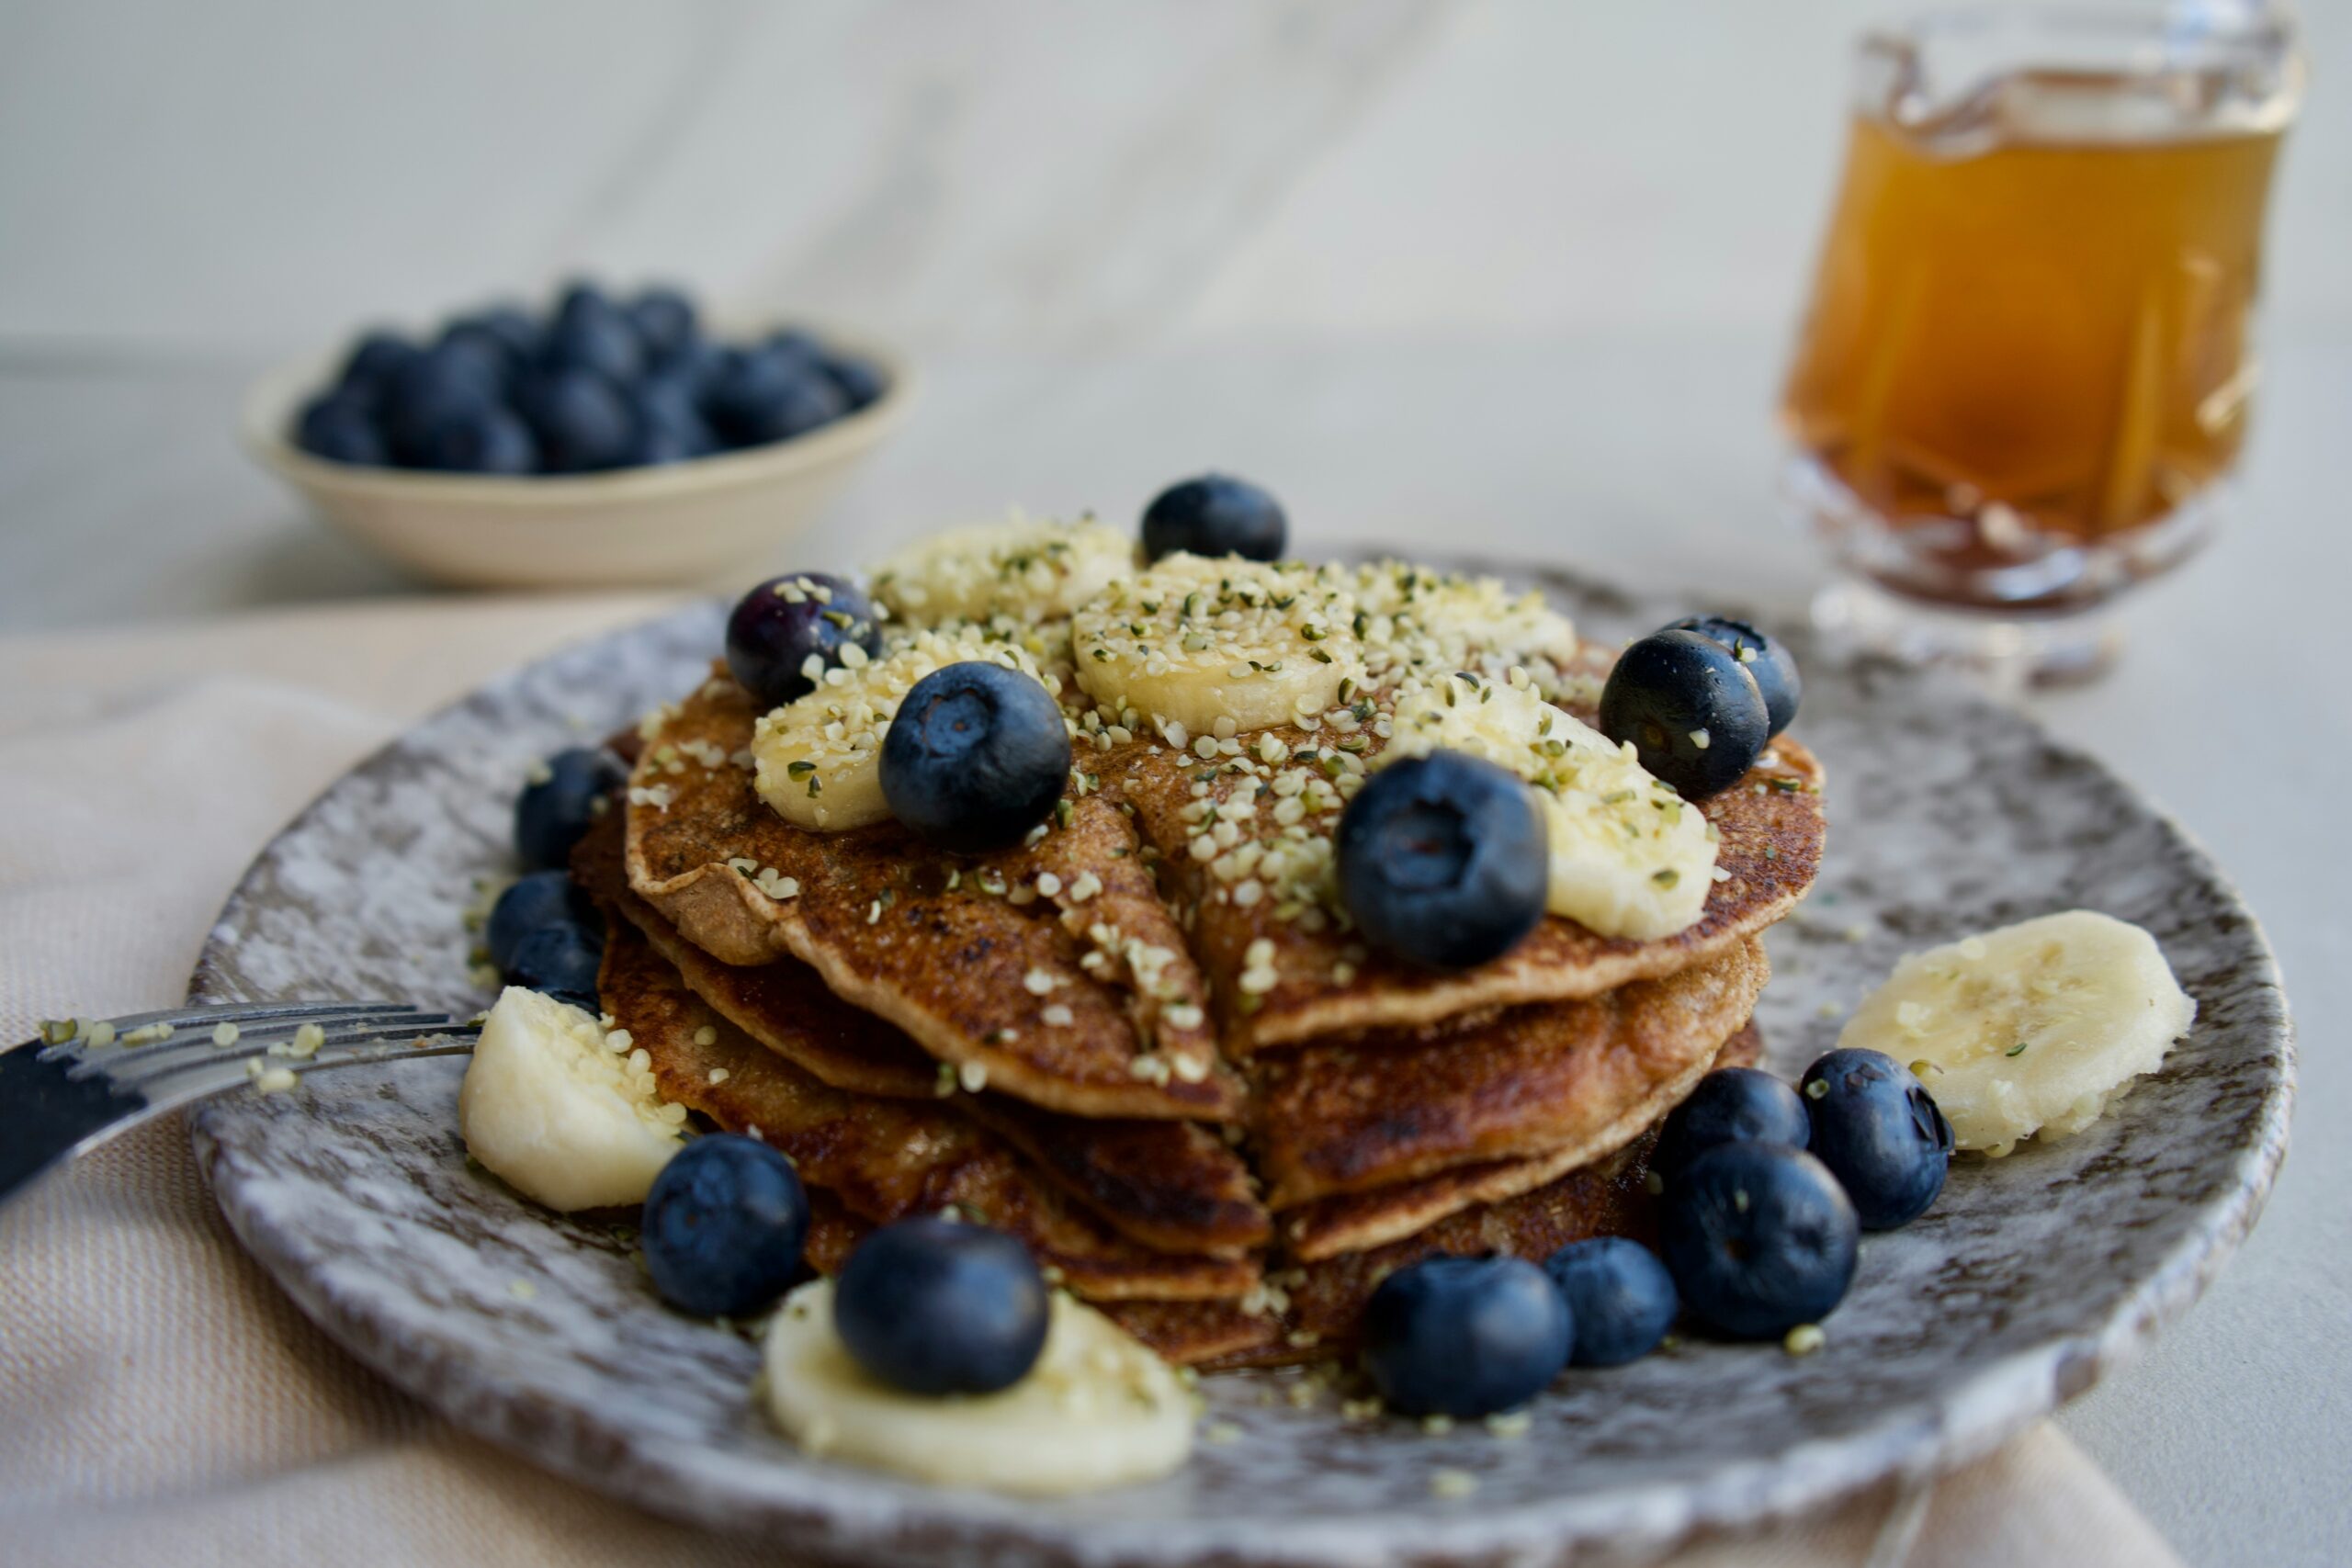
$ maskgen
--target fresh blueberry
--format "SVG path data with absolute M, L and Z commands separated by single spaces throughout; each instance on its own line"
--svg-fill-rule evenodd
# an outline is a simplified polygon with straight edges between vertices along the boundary
M 382 419 L 396 459 L 406 466 L 425 467 L 426 446 L 435 428 L 447 420 L 499 404 L 504 397 L 503 373 L 495 359 L 480 346 L 444 343 L 425 351 L 401 370 L 387 388 L 382 403 Z
M 628 305 L 627 313 L 645 353 L 658 360 L 677 353 L 697 335 L 698 328 L 695 308 L 684 293 L 673 288 L 657 286 L 645 288 Z
M 887 389 L 887 381 L 878 367 L 867 360 L 853 355 L 835 354 L 827 356 L 823 365 L 824 372 L 839 390 L 849 410 L 862 409 L 878 400 Z
M 1581 1366 L 1613 1366 L 1635 1360 L 1658 1346 L 1677 1314 L 1679 1303 L 1671 1276 L 1655 1255 L 1637 1242 L 1623 1236 L 1602 1236 L 1566 1246 L 1546 1260 L 1545 1270 L 1569 1306 L 1574 1330 L 1571 1363 Z
M 1442 751 L 1396 762 L 1371 775 L 1343 811 L 1334 847 L 1341 902 L 1369 941 L 1396 956 L 1434 969 L 1467 969 L 1501 955 L 1526 935 L 1543 916 L 1548 881 L 1546 829 L 1525 784 L 1497 765 L 1462 753 Z
M 1875 1051 L 1845 1047 L 1826 1054 L 1811 1065 L 1801 1082 L 1802 1104 L 1811 1120 L 1811 1148 L 1844 1187 L 1866 1229 L 1889 1231 L 1906 1224 L 1929 1208 L 1944 1183 L 1954 1145 L 1954 1131 L 1925 1088 L 1892 1057 Z
M 1802 680 L 1795 660 L 1781 643 L 1744 622 L 1722 616 L 1691 616 L 1665 629 L 1693 631 L 1727 648 L 1748 670 L 1767 703 L 1770 736 L 1777 737 L 1788 728 L 1797 713 L 1802 693 Z
M 729 615 L 724 651 L 730 673 L 765 708 L 779 706 L 815 689 L 803 667 L 813 653 L 826 665 L 839 664 L 841 649 L 854 642 L 870 656 L 880 654 L 882 642 L 874 609 L 865 594 L 852 583 L 824 573 L 790 573 L 763 581 L 745 594 Z
M 307 453 L 334 461 L 379 467 L 388 461 L 389 451 L 365 401 L 349 391 L 339 389 L 311 400 L 301 411 L 295 432 L 296 444 Z
M 1769 710 L 1758 682 L 1727 648 L 1692 631 L 1668 630 L 1635 641 L 1621 654 L 1605 684 L 1600 708 L 1600 727 L 1612 740 L 1633 743 L 1642 766 L 1693 801 L 1728 788 L 1753 765 L 1770 735 Z
M 1157 495 L 1144 512 L 1141 533 L 1145 554 L 1150 561 L 1179 551 L 1207 557 L 1236 556 L 1265 562 L 1281 558 L 1286 543 L 1287 521 L 1283 509 L 1270 492 L 1249 480 L 1211 473 L 1174 484 Z
M 416 346 L 396 334 L 379 331 L 365 335 L 349 353 L 339 374 L 337 387 L 357 393 L 371 402 L 379 400 L 400 374 L 422 354 Z
M 515 376 L 528 364 L 528 359 L 517 355 L 507 337 L 480 321 L 462 319 L 451 322 L 444 331 L 435 346 L 474 359 L 503 389 L 510 388 Z
M 533 870 L 564 868 L 571 850 L 594 819 L 598 803 L 622 784 L 628 773 L 618 759 L 607 750 L 579 748 L 566 750 L 547 760 L 544 775 L 526 784 L 516 798 L 514 843 L 523 863 Z
M 1012 846 L 1051 814 L 1068 781 L 1072 753 L 1068 728 L 1057 704 L 1035 676 L 977 660 L 944 666 L 917 682 L 900 704 L 885 735 L 878 763 L 879 782 L 893 816 L 931 843 L 955 852 L 978 853 Z
M 1668 1115 L 1650 1163 L 1650 1170 L 1668 1179 L 1702 1152 L 1724 1144 L 1752 1141 L 1778 1144 L 1802 1149 L 1808 1145 L 1810 1128 L 1804 1104 L 1792 1088 L 1772 1075 L 1754 1068 L 1737 1066 L 1716 1069 L 1702 1077 L 1690 1094 Z
M 485 924 L 484 943 L 492 964 L 503 971 L 509 969 L 514 953 L 523 938 L 543 928 L 563 925 L 574 926 L 601 945 L 603 920 L 591 899 L 565 871 L 549 870 L 528 874 L 507 887 L 497 899 Z
M 569 998 L 596 995 L 603 950 L 582 927 L 567 923 L 543 926 L 523 936 L 516 943 L 502 971 L 507 984 Z
M 1365 1309 L 1361 1328 L 1364 1367 L 1386 1404 L 1409 1415 L 1472 1418 L 1510 1410 L 1524 1404 L 1555 1378 L 1568 1360 L 1575 1332 L 1570 1308 L 1542 1269 L 1515 1258 L 1470 1258 L 1437 1257 L 1401 1268 L 1383 1280 Z
M 538 442 L 547 472 L 585 472 L 613 468 L 625 462 L 637 437 L 636 423 L 628 400 L 606 378 L 589 370 L 571 368 L 540 373 L 526 379 L 518 390 L 518 403 Z
M 639 1236 L 647 1269 L 662 1299 L 684 1312 L 702 1316 L 740 1315 L 756 1311 L 775 1300 L 793 1281 L 800 1266 L 809 1219 L 808 1197 L 791 1164 L 783 1155 L 748 1135 L 719 1134 L 696 1138 L 681 1149 L 655 1177 L 642 1209 Z
M 645 362 L 644 351 L 628 316 L 607 302 L 582 306 L 560 313 L 548 328 L 537 358 L 541 368 L 552 372 L 589 371 L 616 387 L 626 385 L 641 374 Z M 601 300 L 601 296 L 580 297 Z
M 503 302 L 485 307 L 452 323 L 452 332 L 461 327 L 485 334 L 503 348 L 512 372 L 535 362 L 543 345 L 544 329 L 535 315 L 517 304 Z
M 1044 1348 L 1051 1317 L 1048 1292 L 1037 1266 L 1019 1241 L 983 1225 L 918 1217 L 877 1229 L 857 1246 L 841 1269 L 834 1290 L 834 1326 L 849 1351 L 868 1372 L 889 1386 L 921 1395 L 984 1394 L 1009 1388 L 1028 1373 Z
M 1804 1151 L 1775 1144 L 1736 1143 L 1718 1146 L 1697 1156 L 1668 1189 L 1660 1218 L 1661 1253 L 1686 1307 L 1714 1328 L 1736 1337 L 1771 1337 L 1799 1325 L 1817 1323 L 1841 1301 L 1855 1273 L 1860 1225 L 1854 1207 L 1826 1165 Z
M 639 466 L 683 460 L 709 454 L 718 448 L 717 439 L 699 412 L 695 390 L 684 376 L 652 375 L 634 384 L 627 393 L 636 422 L 636 437 L 628 463 Z
M 649 379 L 676 379 L 690 389 L 697 400 L 707 398 L 720 371 L 730 363 L 737 351 L 697 335 L 675 350 L 650 360 L 646 373 Z
M 532 474 L 538 467 L 539 450 L 528 425 L 503 404 L 477 404 L 447 414 L 427 430 L 416 451 L 419 467 L 444 471 L 514 475 Z
M 731 446 L 753 446 L 788 439 L 836 419 L 847 409 L 842 396 L 815 357 L 773 342 L 753 350 L 733 354 L 722 364 L 706 390 L 703 409 L 718 434 Z

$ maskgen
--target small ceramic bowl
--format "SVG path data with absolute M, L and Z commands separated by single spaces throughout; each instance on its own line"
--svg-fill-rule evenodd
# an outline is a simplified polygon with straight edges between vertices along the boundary
M 329 355 L 279 367 L 262 377 L 246 396 L 241 421 L 243 439 L 257 461 L 298 490 L 322 516 L 347 534 L 429 579 L 454 585 L 504 587 L 602 587 L 700 583 L 761 562 L 777 542 L 803 530 L 846 481 L 857 464 L 903 420 L 915 392 L 915 373 L 902 357 L 869 339 L 820 323 L 812 329 L 821 340 L 873 362 L 884 374 L 887 388 L 876 402 L 798 437 L 677 463 L 581 475 L 509 476 L 455 474 L 343 464 L 303 453 L 289 437 L 302 402 L 332 379 L 337 357 Z M 729 342 L 765 334 L 737 326 L 720 333 Z

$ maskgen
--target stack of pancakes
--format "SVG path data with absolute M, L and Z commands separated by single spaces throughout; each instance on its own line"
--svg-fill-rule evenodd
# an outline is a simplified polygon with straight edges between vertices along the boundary
M 1177 1363 L 1225 1367 L 1315 1359 L 1346 1349 L 1363 1305 L 1385 1272 L 1430 1253 L 1544 1256 L 1570 1240 L 1643 1230 L 1645 1159 L 1657 1122 L 1719 1061 L 1753 1059 L 1751 1010 L 1769 974 L 1758 934 L 1793 905 L 1814 876 L 1825 832 L 1818 764 L 1784 737 L 1739 784 L 1701 806 L 1720 834 L 1717 879 L 1699 922 L 1662 941 L 1611 940 L 1552 917 L 1503 959 L 1461 975 L 1422 972 L 1364 952 L 1339 920 L 1228 897 L 1188 849 L 1187 806 L 1263 789 L 1260 779 L 1145 739 L 1081 754 L 1082 774 L 1037 842 L 980 858 L 947 856 L 890 821 L 837 833 L 795 828 L 762 802 L 746 761 L 758 706 L 723 671 L 642 727 L 628 800 L 582 843 L 574 870 L 612 919 L 601 984 L 605 1009 L 649 1055 L 664 1097 L 787 1153 L 812 1195 L 811 1262 L 829 1272 L 869 1227 L 948 1208 L 1022 1239 L 1054 1279 Z M 1303 730 L 1274 729 L 1283 747 L 1314 745 Z

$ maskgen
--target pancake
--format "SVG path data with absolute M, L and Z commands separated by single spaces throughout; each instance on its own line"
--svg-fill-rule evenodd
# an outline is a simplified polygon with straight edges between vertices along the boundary
M 1716 882 L 1698 922 L 1673 936 L 1649 941 L 1603 937 L 1569 919 L 1550 916 L 1504 957 L 1461 974 L 1431 973 L 1371 956 L 1338 921 L 1274 890 L 1246 904 L 1187 852 L 1199 833 L 1193 788 L 1203 785 L 1220 807 L 1239 799 L 1252 811 L 1246 830 L 1270 848 L 1300 827 L 1328 836 L 1338 813 L 1310 814 L 1296 827 L 1276 821 L 1272 781 L 1175 753 L 1132 747 L 1102 773 L 1105 791 L 1135 806 L 1136 826 L 1180 877 L 1194 955 L 1217 997 L 1224 1049 L 1233 1058 L 1329 1035 L 1424 1026 L 1480 1010 L 1589 998 L 1721 957 L 1784 916 L 1813 883 L 1824 843 L 1823 770 L 1808 750 L 1783 735 L 1739 783 L 1698 806 L 1719 834 Z M 1331 735 L 1282 728 L 1256 737 L 1295 757 L 1313 746 L 1320 756 L 1376 755 L 1381 742 L 1362 729 L 1343 738 L 1364 742 L 1357 753 L 1330 752 Z M 1271 943 L 1272 988 L 1248 993 L 1240 986 L 1253 942 Z
M 1194 1122 L 1127 1119 L 1089 1120 L 1048 1112 L 993 1091 L 973 1094 L 893 1026 L 835 998 L 809 966 L 789 957 L 753 966 L 724 965 L 695 947 L 627 887 L 622 873 L 620 821 L 610 818 L 594 827 L 573 855 L 573 874 L 599 903 L 635 928 L 695 995 L 746 1035 L 835 1090 L 930 1103 L 952 1097 L 955 1108 L 996 1132 L 1063 1190 L 1121 1234 L 1160 1251 L 1238 1256 L 1267 1242 L 1271 1224 L 1246 1165 L 1222 1137 Z
M 1761 1039 L 1751 1021 L 1694 1070 L 1657 1089 L 1597 1134 L 1538 1156 L 1457 1166 L 1430 1176 L 1363 1192 L 1316 1200 L 1281 1216 L 1283 1252 L 1297 1262 L 1312 1262 L 1381 1247 L 1421 1233 L 1439 1221 L 1479 1204 L 1497 1203 L 1539 1189 L 1640 1137 L 1688 1093 L 1700 1076 L 1720 1066 L 1750 1064 L 1760 1056 Z
M 787 955 L 811 965 L 834 995 L 898 1026 L 932 1056 L 975 1071 L 999 1091 L 1076 1116 L 1233 1121 L 1242 1112 L 1243 1086 L 1221 1060 L 1206 1010 L 1207 994 L 1173 915 L 1159 897 L 1129 819 L 1099 793 L 1067 799 L 1068 818 L 1033 846 L 980 857 L 947 857 L 892 822 L 835 833 L 804 829 L 783 820 L 757 796 L 751 769 L 741 764 L 756 716 L 751 697 L 723 674 L 650 722 L 626 810 L 628 885 L 699 949 L 728 964 L 752 965 Z
M 1726 1041 L 1748 1019 L 1770 970 L 1760 945 L 1750 938 L 1723 955 L 1659 980 L 1638 982 L 1582 1000 L 1520 1008 L 1419 1031 L 1389 1032 L 1264 1054 L 1253 1063 L 1253 1091 L 1258 1100 L 1257 1167 L 1277 1212 L 1318 1199 L 1385 1188 L 1460 1166 L 1541 1155 L 1571 1155 L 1563 1170 L 1621 1147 L 1687 1092 Z
M 623 922 L 609 931 L 599 983 L 602 1004 L 647 1055 L 663 1098 L 702 1112 L 729 1131 L 750 1133 L 790 1156 L 807 1184 L 830 1191 L 850 1213 L 876 1224 L 953 1207 L 1020 1239 L 1054 1276 L 1088 1300 L 1214 1300 L 1238 1297 L 1259 1281 L 1260 1269 L 1252 1259 L 1162 1253 L 1124 1238 L 1073 1204 L 998 1138 L 948 1104 L 855 1096 L 833 1089 L 742 1033 L 695 996 L 632 925 Z
M 1279 1320 L 1267 1311 L 1247 1311 L 1233 1302 L 1122 1300 L 1093 1304 L 1169 1363 L 1182 1366 L 1235 1366 L 1261 1364 L 1284 1351 L 1284 1331 Z M 811 1220 L 805 1247 L 808 1266 L 826 1275 L 837 1275 L 853 1248 L 873 1227 L 843 1208 L 838 1200 L 820 1189 L 809 1189 Z

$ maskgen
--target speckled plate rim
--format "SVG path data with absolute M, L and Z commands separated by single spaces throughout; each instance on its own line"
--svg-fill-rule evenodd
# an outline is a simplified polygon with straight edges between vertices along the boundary
M 2284 1157 L 2295 1087 L 2295 1037 L 2277 964 L 2257 919 L 2201 844 L 2170 815 L 2024 715 L 2000 710 L 2055 758 L 2108 782 L 2174 840 L 2188 874 L 2242 924 L 2247 978 L 2261 999 L 2248 1025 L 2274 1046 L 2278 1067 L 2232 1163 L 2232 1183 L 2202 1204 L 2168 1254 L 2120 1297 L 2100 1324 L 1983 1363 L 1937 1398 L 1892 1406 L 1870 1424 L 1711 1472 L 1702 1482 L 1673 1480 L 1533 1504 L 1457 1512 L 1414 1506 L 1284 1521 L 1193 1518 L 1182 1530 L 1112 1518 L 1040 1519 L 1015 1499 L 877 1480 L 870 1489 L 844 1485 L 838 1469 L 795 1469 L 676 1439 L 527 1394 L 458 1342 L 424 1348 L 377 1303 L 334 1290 L 331 1258 L 248 1218 L 236 1164 L 201 1115 L 191 1122 L 195 1151 L 232 1229 L 303 1311 L 360 1359 L 458 1426 L 584 1485 L 687 1522 L 775 1537 L 821 1560 L 1046 1561 L 1077 1564 L 1270 1563 L 1329 1564 L 1585 1562 L 1647 1557 L 1698 1537 L 1749 1530 L 1890 1483 L 1913 1484 L 1983 1456 L 2132 1359 L 2197 1300 L 2256 1221 Z M 403 736 L 356 764 L 282 830 L 280 840 L 305 830 L 337 787 L 399 750 Z M 494 700 L 532 665 L 498 676 L 413 728 L 469 705 Z M 1556 571 L 1520 567 L 1515 574 L 1611 599 L 1610 591 Z M 247 886 L 241 881 L 205 948 L 208 959 L 233 922 Z M 683 611 L 587 641 L 628 638 L 692 611 Z M 189 995 L 213 1000 L 200 959 Z M 1984 699 L 1953 690 L 1944 700 L 1991 707 Z

